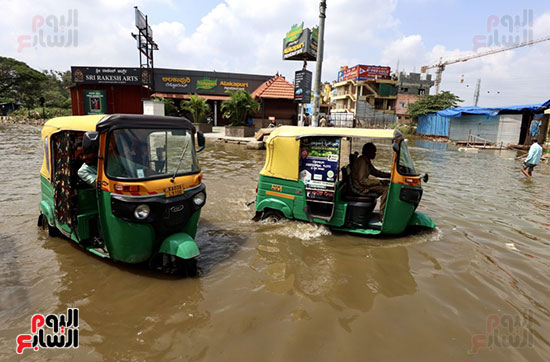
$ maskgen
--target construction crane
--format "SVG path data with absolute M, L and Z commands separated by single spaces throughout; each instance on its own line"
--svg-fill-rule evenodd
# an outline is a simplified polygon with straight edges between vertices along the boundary
M 442 73 L 447 65 L 463 62 L 473 59 L 514 49 L 550 40 L 550 36 L 545 37 L 521 43 L 511 46 L 493 49 L 486 52 L 478 53 L 452 60 L 446 60 L 444 61 L 441 57 L 438 63 L 433 65 L 421 67 L 421 72 L 424 73 L 429 69 L 436 69 L 435 90 L 435 94 L 439 94 L 439 88 L 441 81 Z

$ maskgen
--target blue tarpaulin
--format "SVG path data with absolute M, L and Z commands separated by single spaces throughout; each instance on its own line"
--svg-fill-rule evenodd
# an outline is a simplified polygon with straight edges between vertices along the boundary
M 471 114 L 491 116 L 495 116 L 501 113 L 505 113 L 508 111 L 518 112 L 527 111 L 533 112 L 533 113 L 541 111 L 550 106 L 550 99 L 544 103 L 538 104 L 525 105 L 521 105 L 502 107 L 482 107 L 472 106 L 466 107 L 448 108 L 444 110 L 437 112 L 438 115 L 444 117 L 459 117 L 463 114 Z

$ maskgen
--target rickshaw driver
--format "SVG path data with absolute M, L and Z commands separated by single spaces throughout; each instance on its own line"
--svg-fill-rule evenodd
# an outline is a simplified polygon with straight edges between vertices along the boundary
M 380 180 L 379 178 L 389 179 L 392 175 L 390 173 L 381 171 L 375 168 L 371 161 L 376 158 L 376 146 L 370 142 L 363 145 L 362 151 L 362 155 L 357 158 L 351 165 L 351 176 L 352 190 L 360 195 L 369 192 L 373 192 L 381 196 L 380 202 L 380 214 L 379 219 L 382 220 L 384 213 L 387 192 L 389 184 L 389 180 Z M 370 175 L 374 176 L 378 178 L 369 178 Z

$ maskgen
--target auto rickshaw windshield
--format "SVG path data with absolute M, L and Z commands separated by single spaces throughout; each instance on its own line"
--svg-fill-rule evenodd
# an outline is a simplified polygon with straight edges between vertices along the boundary
M 418 175 L 415 169 L 405 141 L 403 139 L 400 143 L 399 156 L 398 165 L 397 169 L 399 173 L 405 176 L 416 176 Z
M 177 175 L 193 174 L 200 171 L 193 141 L 193 135 L 189 130 L 151 129 L 116 129 L 109 134 L 108 149 L 105 168 L 107 176 L 114 179 L 134 180 L 172 176 L 177 171 Z

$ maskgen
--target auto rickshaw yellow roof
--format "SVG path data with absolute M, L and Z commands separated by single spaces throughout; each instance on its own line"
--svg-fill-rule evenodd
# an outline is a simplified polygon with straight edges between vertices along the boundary
M 299 165 L 299 150 L 300 144 L 299 139 L 305 137 L 333 136 L 334 137 L 348 137 L 378 139 L 394 139 L 394 129 L 375 129 L 322 127 L 324 128 L 311 127 L 281 126 L 273 130 L 265 142 L 266 148 L 266 162 L 260 174 L 265 176 L 274 177 L 290 180 L 298 181 Z
M 272 131 L 265 143 L 270 143 L 271 140 L 276 137 L 293 137 L 300 138 L 308 136 L 325 136 L 346 137 L 392 139 L 394 136 L 394 129 L 377 129 L 355 128 L 320 127 L 308 127 L 286 126 L 281 126 Z
M 107 115 L 102 114 L 100 115 L 72 116 L 52 118 L 45 123 L 41 133 L 43 138 L 50 135 L 55 132 L 62 130 L 92 131 L 96 131 L 97 123 Z

